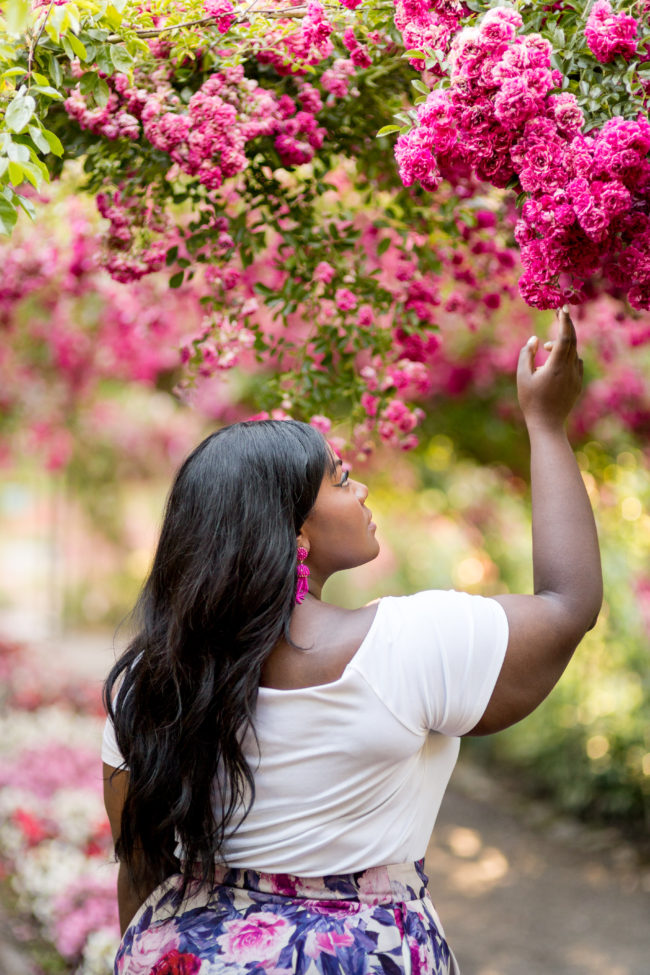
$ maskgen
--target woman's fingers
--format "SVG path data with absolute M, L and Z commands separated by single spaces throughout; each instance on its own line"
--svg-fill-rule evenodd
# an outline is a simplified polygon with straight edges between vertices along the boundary
M 539 341 L 537 336 L 531 336 L 522 348 L 520 352 L 518 364 L 518 377 L 529 376 L 535 371 L 535 357 L 538 351 Z
M 575 329 L 569 313 L 568 306 L 565 305 L 558 313 L 559 327 L 559 333 L 554 346 L 555 357 L 569 357 L 575 353 L 577 348 L 577 339 Z

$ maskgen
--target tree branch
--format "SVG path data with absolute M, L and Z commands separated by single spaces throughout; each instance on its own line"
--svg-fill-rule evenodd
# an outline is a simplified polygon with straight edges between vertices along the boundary
M 134 29 L 135 34 L 139 37 L 146 38 L 157 37 L 162 34 L 182 29 L 215 22 L 215 17 L 207 16 L 197 20 L 149 29 Z M 274 9 L 257 10 L 256 13 L 271 19 L 300 19 L 307 15 L 307 6 L 302 7 L 293 7 L 280 10 Z M 235 19 L 234 23 L 240 23 L 244 21 L 246 16 L 259 0 L 253 0 L 246 9 Z M 121 35 L 114 34 L 107 38 L 108 42 L 115 43 L 123 39 Z
M 49 5 L 42 20 L 41 24 L 37 33 L 30 43 L 28 55 L 27 80 L 28 91 L 31 85 L 31 80 L 35 50 L 42 35 L 47 21 L 54 4 L 54 0 L 50 0 Z

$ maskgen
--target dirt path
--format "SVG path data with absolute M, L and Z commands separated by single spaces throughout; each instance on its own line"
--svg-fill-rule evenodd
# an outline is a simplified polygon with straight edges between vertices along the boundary
M 641 868 L 634 851 L 610 831 L 593 831 L 571 821 L 560 820 L 543 806 L 525 801 L 510 791 L 504 792 L 471 767 L 460 766 L 454 775 L 453 786 L 447 794 L 427 857 L 428 885 L 463 975 L 650 975 L 650 868 Z

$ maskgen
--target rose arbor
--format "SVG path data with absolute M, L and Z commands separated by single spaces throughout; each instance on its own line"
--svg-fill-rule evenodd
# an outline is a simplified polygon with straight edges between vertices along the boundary
M 602 3 L 463 3 L 456 0 L 346 0 L 340 3 L 258 0 L 235 6 L 227 0 L 182 3 L 33 2 L 6 0 L 0 83 L 4 122 L 0 152 L 0 221 L 9 233 L 19 208 L 34 211 L 26 187 L 60 175 L 66 159 L 83 159 L 82 184 L 105 219 L 102 263 L 116 280 L 127 283 L 164 270 L 172 288 L 191 281 L 206 314 L 182 347 L 186 383 L 242 365 L 262 371 L 259 404 L 305 416 L 352 417 L 359 446 L 374 429 L 386 443 L 411 447 L 419 414 L 407 403 L 426 391 L 444 311 L 457 310 L 468 325 L 488 321 L 517 279 L 515 234 L 522 256 L 521 294 L 532 306 L 548 308 L 606 291 L 642 310 L 650 305 L 650 270 L 647 266 L 650 127 L 645 118 L 645 91 L 650 78 L 643 16 Z M 399 130 L 394 157 L 387 137 Z

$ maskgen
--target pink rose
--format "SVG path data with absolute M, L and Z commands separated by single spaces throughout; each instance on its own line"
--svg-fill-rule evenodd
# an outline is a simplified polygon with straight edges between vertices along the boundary
M 336 274 L 334 267 L 325 261 L 321 261 L 315 268 L 313 274 L 313 279 L 318 282 L 321 282 L 325 284 L 329 284 Z
M 179 942 L 179 936 L 174 932 L 173 925 L 162 925 L 151 931 L 146 931 L 142 934 L 135 937 L 131 950 L 129 962 L 129 975 L 150 975 L 153 967 L 163 956 L 177 950 Z
M 343 311 L 353 310 L 357 304 L 357 298 L 349 289 L 341 288 L 336 291 L 335 296 L 335 302 L 338 308 Z
M 221 949 L 223 961 L 236 962 L 240 966 L 252 962 L 260 964 L 276 962 L 282 949 L 287 944 L 293 928 L 285 919 L 269 913 L 265 915 L 254 915 L 244 919 L 237 919 L 223 923 L 224 933 L 216 939 Z
M 322 415 L 315 415 L 310 418 L 309 424 L 320 432 L 325 436 L 331 431 L 332 421 L 328 418 Z M 295 896 L 295 888 L 292 893 L 289 893 L 290 896 Z M 281 893 L 284 891 L 277 891 Z

